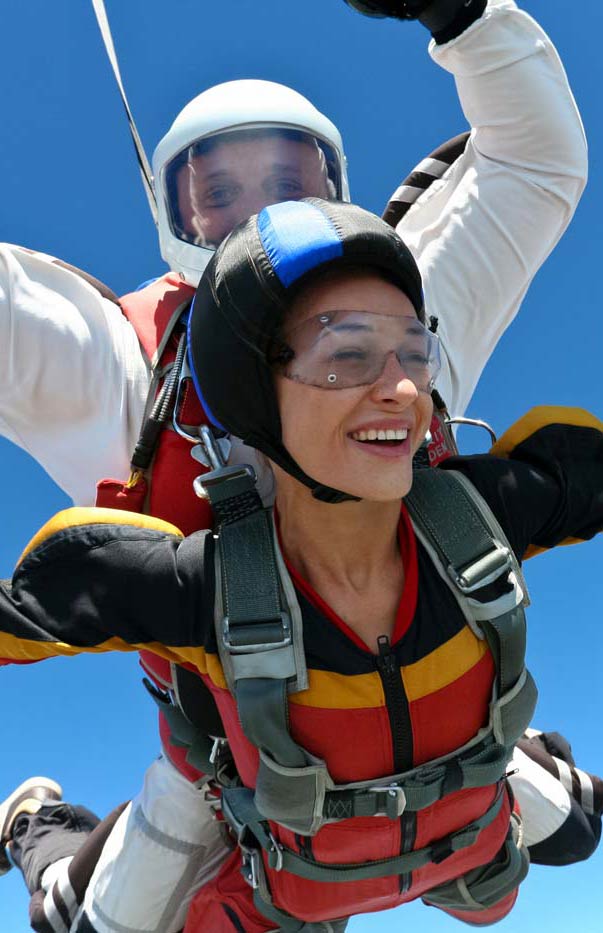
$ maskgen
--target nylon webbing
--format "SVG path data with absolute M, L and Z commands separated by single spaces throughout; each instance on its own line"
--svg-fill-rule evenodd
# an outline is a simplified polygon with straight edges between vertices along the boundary
M 494 821 L 501 809 L 505 796 L 503 783 L 492 805 L 483 815 L 464 828 L 445 837 L 428 846 L 390 858 L 357 864 L 330 864 L 318 863 L 276 843 L 267 824 L 261 817 L 253 801 L 253 792 L 246 788 L 238 788 L 228 791 L 228 807 L 239 825 L 243 827 L 241 835 L 244 841 L 247 830 L 266 853 L 269 866 L 276 870 L 285 870 L 307 880 L 334 883 L 367 880 L 410 873 L 432 862 L 439 863 L 452 854 L 475 843 L 480 832 Z
M 472 754 L 460 759 L 456 757 L 439 766 L 427 767 L 405 776 L 398 781 L 393 778 L 380 779 L 379 784 L 387 785 L 382 792 L 355 790 L 327 791 L 324 810 L 325 819 L 343 819 L 361 816 L 372 816 L 387 812 L 387 796 L 389 785 L 402 787 L 405 799 L 404 812 L 415 812 L 431 806 L 455 788 L 451 788 L 451 769 L 459 772 L 458 788 L 468 789 L 488 786 L 497 782 L 505 772 L 510 753 L 507 748 L 490 740 L 478 744 Z
M 219 522 L 219 544 L 222 572 L 222 585 L 225 615 L 223 639 L 234 674 L 234 692 L 241 725 L 246 736 L 257 748 L 268 750 L 274 759 L 283 767 L 298 768 L 307 764 L 305 752 L 291 739 L 288 726 L 287 680 L 296 672 L 290 666 L 273 664 L 274 652 L 291 644 L 290 621 L 282 606 L 279 577 L 274 547 L 270 514 L 263 507 L 251 475 L 244 472 L 207 485 L 206 490 Z
M 409 511 L 429 536 L 457 585 L 467 591 L 486 584 L 489 576 L 509 565 L 507 549 L 494 549 L 490 530 L 476 506 L 473 498 L 451 473 L 434 469 L 421 471 L 415 474 L 412 488 L 405 501 Z M 438 516 L 437 526 L 432 519 L 433 513 Z
M 468 598 L 478 598 L 482 587 L 499 579 L 508 579 L 508 572 L 513 570 L 526 595 L 525 586 L 519 565 L 507 542 L 503 531 L 489 507 L 467 478 L 462 473 L 434 469 L 417 472 L 411 491 L 405 500 L 411 516 L 427 536 L 431 545 L 442 559 L 459 598 L 467 604 Z M 526 643 L 525 617 L 522 604 L 493 617 L 480 619 L 479 626 L 488 643 L 496 665 L 498 695 L 503 696 L 515 685 L 524 670 Z M 437 526 L 430 518 L 429 511 L 434 505 L 438 516 Z

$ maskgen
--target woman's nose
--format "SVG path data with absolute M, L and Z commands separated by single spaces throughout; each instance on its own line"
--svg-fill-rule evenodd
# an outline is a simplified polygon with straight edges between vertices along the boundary
M 372 390 L 380 400 L 389 400 L 411 404 L 418 396 L 418 390 L 415 384 L 409 377 L 400 363 L 395 352 L 391 351 L 386 358 L 384 367 L 380 375 L 374 384 Z

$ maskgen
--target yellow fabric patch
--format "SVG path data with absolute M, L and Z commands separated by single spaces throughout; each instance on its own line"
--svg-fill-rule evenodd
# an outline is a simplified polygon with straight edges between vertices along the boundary
M 227 685 L 220 659 L 218 655 L 214 654 L 205 654 L 205 669 L 201 672 L 207 674 L 216 686 L 221 688 L 226 689 Z
M 461 677 L 475 666 L 489 650 L 485 641 L 478 639 L 469 627 L 465 626 L 457 635 L 416 663 L 402 668 L 402 677 L 409 703 L 442 689 Z
M 511 454 L 514 448 L 518 446 L 539 430 L 551 425 L 556 424 L 592 428 L 603 432 L 603 423 L 585 409 L 560 406 L 537 406 L 531 409 L 508 429 L 497 441 L 490 450 L 491 455 L 506 458 Z
M 386 704 L 382 684 L 378 673 L 355 675 L 344 675 L 321 670 L 308 669 L 309 686 L 307 690 L 289 695 L 289 701 L 298 705 L 327 709 L 353 709 L 382 707 Z
M 74 507 L 59 512 L 44 525 L 31 540 L 20 556 L 17 566 L 36 548 L 49 539 L 53 535 L 68 528 L 88 525 L 101 524 L 131 526 L 158 531 L 182 538 L 183 534 L 177 527 L 166 521 L 145 514 L 106 508 L 88 508 Z
M 166 659 L 177 663 L 188 662 L 204 673 L 206 672 L 205 652 L 203 648 L 195 647 L 171 647 L 154 642 L 131 644 L 117 637 L 112 637 L 96 645 L 84 646 L 76 646 L 61 642 L 29 640 L 0 631 L 0 658 L 21 661 L 36 661 L 58 656 L 73 656 L 84 653 L 90 654 L 105 653 L 113 651 L 130 652 L 146 649 Z

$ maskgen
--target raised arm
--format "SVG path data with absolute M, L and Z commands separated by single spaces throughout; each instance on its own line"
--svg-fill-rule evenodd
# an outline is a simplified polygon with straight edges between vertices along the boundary
M 483 16 L 455 41 L 429 49 L 435 61 L 455 76 L 460 100 L 473 131 L 465 152 L 441 184 L 406 216 L 399 232 L 412 246 L 425 277 L 426 301 L 431 312 L 439 315 L 449 386 L 440 384 L 455 414 L 464 411 L 484 366 L 505 329 L 515 317 L 529 283 L 567 227 L 583 189 L 587 172 L 587 151 L 581 121 L 557 52 L 539 25 L 510 0 L 490 0 Z
M 205 566 L 211 559 L 212 536 L 203 532 L 183 540 L 177 528 L 159 519 L 116 510 L 70 509 L 60 513 L 42 528 L 24 552 L 10 587 L 0 585 L 0 659 L 32 662 L 56 655 L 71 655 L 83 652 L 130 651 L 145 646 L 171 661 L 188 661 L 204 671 L 204 619 L 212 619 L 213 573 L 208 573 L 208 584 L 203 583 Z
M 117 305 L 78 275 L 57 264 L 50 257 L 6 244 L 0 244 L 0 432 L 32 455 L 76 503 L 90 505 L 94 500 L 94 481 L 102 476 L 121 475 L 127 467 L 143 412 L 148 386 L 148 371 L 134 332 Z
M 473 132 L 463 155 L 409 210 L 397 230 L 414 252 L 423 273 L 428 312 L 439 316 L 444 358 L 438 387 L 454 413 L 461 414 L 468 403 L 480 375 L 499 338 L 515 316 L 530 281 L 568 225 L 584 187 L 587 173 L 587 149 L 581 121 L 558 53 L 540 26 L 511 0 L 493 0 L 464 3 L 459 0 L 408 0 L 348 0 L 351 5 L 404 18 L 404 11 L 413 13 L 434 31 L 439 43 L 432 41 L 429 52 L 436 63 L 454 75 L 463 110 Z M 436 31 L 450 15 L 455 26 Z M 463 27 L 463 16 L 474 19 L 468 27 Z M 570 4 L 566 15 L 574 15 Z

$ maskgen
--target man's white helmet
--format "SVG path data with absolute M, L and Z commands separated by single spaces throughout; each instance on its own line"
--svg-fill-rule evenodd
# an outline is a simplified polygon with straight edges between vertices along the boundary
M 283 85 L 261 80 L 239 80 L 225 83 L 209 89 L 196 97 L 179 113 L 170 129 L 156 147 L 152 161 L 158 212 L 158 229 L 161 254 L 172 270 L 178 272 L 191 284 L 197 284 L 217 244 L 204 242 L 204 237 L 185 231 L 180 220 L 180 207 L 175 180 L 178 172 L 191 156 L 200 151 L 200 144 L 210 145 L 211 137 L 232 138 L 230 133 L 278 130 L 290 138 L 310 141 L 319 153 L 328 179 L 328 189 L 334 198 L 350 201 L 346 162 L 341 136 L 335 125 L 300 94 Z

